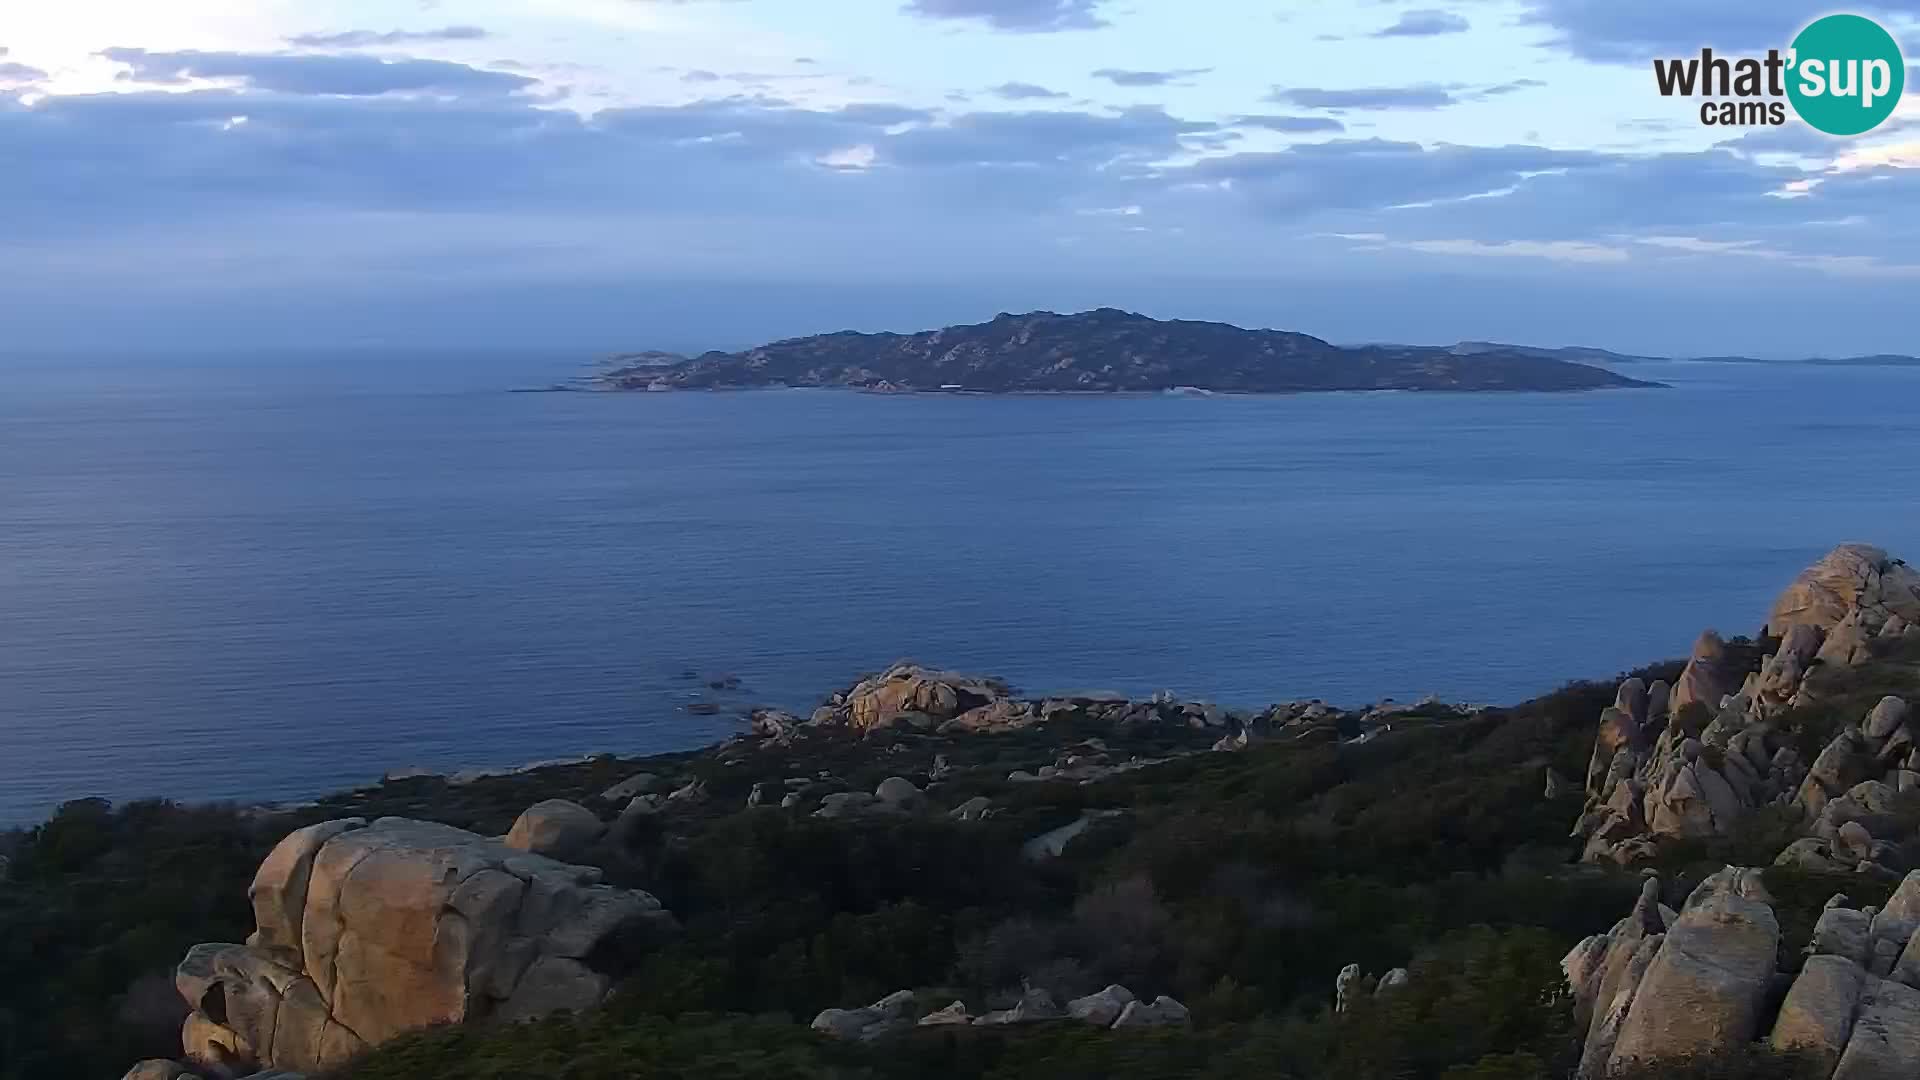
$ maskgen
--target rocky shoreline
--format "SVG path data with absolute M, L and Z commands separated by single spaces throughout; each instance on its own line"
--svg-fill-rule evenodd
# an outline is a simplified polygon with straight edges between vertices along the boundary
M 598 1016 L 617 988 L 665 956 L 695 965 L 731 923 L 690 891 L 688 873 L 728 876 L 726 846 L 763 834 L 767 859 L 795 843 L 833 860 L 880 842 L 990 860 L 987 876 L 1064 887 L 1118 846 L 1176 829 L 1162 859 L 1274 813 L 1303 815 L 1284 833 L 1327 859 L 1352 842 L 1426 860 L 1436 849 L 1393 846 L 1415 820 L 1472 848 L 1543 813 L 1578 818 L 1564 854 L 1543 868 L 1542 886 L 1609 894 L 1644 869 L 1639 904 L 1608 931 L 1588 923 L 1561 965 L 1578 1026 L 1582 1076 L 1630 1075 L 1644 1061 L 1765 1048 L 1812 1053 L 1834 1080 L 1915 1075 L 1920 1066 L 1920 762 L 1909 701 L 1920 684 L 1920 574 L 1878 548 L 1838 547 L 1781 593 L 1756 640 L 1703 635 L 1688 660 L 1506 710 L 1423 702 L 1347 709 L 1305 700 L 1245 711 L 1166 695 L 1023 695 L 1000 680 L 903 662 L 848 683 L 807 714 L 755 709 L 748 731 L 707 749 L 640 759 L 596 758 L 447 776 L 410 771 L 299 807 L 242 816 L 269 843 L 247 882 L 225 885 L 251 909 L 251 930 L 185 947 L 170 975 L 178 1053 L 135 1065 L 126 1080 L 351 1075 L 388 1043 L 449 1024 L 511 1040 L 513 1022 L 560 1013 Z M 1221 1022 L 1224 998 L 1170 969 L 1108 964 L 1080 974 L 1014 959 L 1029 972 L 1012 985 L 915 978 L 814 1002 L 791 1026 L 832 1043 L 883 1049 L 902 1039 L 1069 1029 L 1112 1040 Z M 1328 1016 L 1366 1023 L 1451 984 L 1405 943 L 1349 953 L 1318 983 Z M 1165 915 L 1099 913 L 1160 910 L 1152 887 L 1122 873 L 1073 905 L 1088 926 L 1162 926 Z M 1413 768 L 1414 805 L 1355 802 L 1375 771 Z M 1499 791 L 1536 808 L 1493 818 L 1464 809 Z M 1540 754 L 1563 724 L 1586 764 L 1580 778 L 1567 753 Z M 1108 928 L 1073 947 L 1093 954 L 1127 946 Z M 1214 810 L 1273 783 L 1255 812 Z M 1494 866 L 1547 855 L 1497 847 Z M 1426 746 L 1456 746 L 1457 760 L 1420 761 Z M 915 854 L 903 882 L 937 871 Z M 1485 754 L 1496 771 L 1452 775 Z M 1724 871 L 1688 870 L 1726 851 Z M 1833 898 L 1809 911 L 1806 889 Z M 947 887 L 977 888 L 977 872 Z
M 527 808 L 500 837 L 405 817 L 334 817 L 294 830 L 264 859 L 248 891 L 257 926 L 244 943 L 199 944 L 179 963 L 174 986 L 191 1011 L 182 1027 L 183 1060 L 153 1059 L 134 1066 L 126 1080 L 281 1080 L 336 1069 L 399 1034 L 439 1024 L 518 1019 L 592 1007 L 605 998 L 612 981 L 585 961 L 617 940 L 625 950 L 672 935 L 675 919 L 646 891 L 606 885 L 602 866 L 621 866 L 632 837 L 666 814 L 725 812 L 725 784 L 690 772 L 636 772 L 580 801 L 549 798 Z M 1159 693 L 1142 701 L 1102 692 L 1026 699 L 998 680 L 900 663 L 833 693 L 806 719 L 780 710 L 754 710 L 749 732 L 702 751 L 644 759 L 683 767 L 705 761 L 725 772 L 752 758 L 866 759 L 874 745 L 895 736 L 920 740 L 916 753 L 894 743 L 883 764 L 896 771 L 868 791 L 831 770 L 750 783 L 736 807 L 781 809 L 825 820 L 939 817 L 961 824 L 987 822 L 1001 811 L 991 798 L 943 796 L 983 767 L 1009 785 L 1090 785 L 1200 755 L 1231 754 L 1269 743 L 1361 745 L 1404 725 L 1458 722 L 1483 710 L 1431 701 L 1344 710 L 1310 699 L 1248 712 Z M 1188 1009 L 1166 994 L 1144 1000 L 1118 985 L 1062 1004 L 1038 990 L 1007 1008 L 971 1015 L 962 1001 L 922 1015 L 909 992 L 857 1009 L 824 1011 L 811 1026 L 834 1037 L 874 1040 L 914 1027 L 1001 1026 L 1070 1019 L 1116 1030 L 1186 1024 Z M 315 816 L 364 803 L 389 804 L 400 792 L 474 790 L 619 768 L 619 759 L 602 756 L 448 775 L 398 769 L 379 786 L 255 813 Z M 1024 842 L 1023 857 L 1043 863 L 1124 810 L 1089 810 Z M 992 748 L 985 762 L 968 751 Z

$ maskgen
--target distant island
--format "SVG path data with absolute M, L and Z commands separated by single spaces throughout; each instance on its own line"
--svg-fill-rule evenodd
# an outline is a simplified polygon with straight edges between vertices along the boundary
M 600 389 L 654 391 L 833 386 L 874 392 L 1025 393 L 1104 393 L 1201 392 L 1241 394 L 1376 390 L 1465 391 L 1567 391 L 1661 386 L 1539 350 L 1492 345 L 1472 349 L 1395 345 L 1337 346 L 1310 335 L 1197 321 L 1163 321 L 1111 308 L 1076 314 L 1001 314 L 990 322 L 908 334 L 843 332 L 785 340 L 738 352 L 711 352 L 692 357 L 654 351 L 617 356 L 591 382 Z
M 1920 357 L 1892 354 L 1877 354 L 1875 355 L 1834 358 L 1814 358 L 1804 362 L 1820 366 L 1904 367 L 1909 366 L 1920 366 Z
M 1666 356 L 1627 354 L 1591 347 L 1537 347 L 1488 342 L 1468 341 L 1452 346 L 1450 350 L 1458 355 L 1477 355 L 1494 352 L 1601 365 L 1676 362 L 1765 365 L 1773 366 L 1804 365 L 1831 367 L 1893 367 L 1920 366 L 1920 357 L 1890 354 L 1782 359 L 1766 359 L 1740 355 Z

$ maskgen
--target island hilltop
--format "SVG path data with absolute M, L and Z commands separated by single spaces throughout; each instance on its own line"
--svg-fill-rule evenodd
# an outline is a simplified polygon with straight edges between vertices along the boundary
M 878 392 L 1071 393 L 1140 393 L 1187 389 L 1223 393 L 1289 393 L 1351 390 L 1562 391 L 1658 386 L 1607 370 L 1516 347 L 1492 346 L 1466 353 L 1451 348 L 1391 345 L 1341 347 L 1305 334 L 1185 320 L 1163 321 L 1109 308 L 1074 314 L 1001 314 L 990 322 L 908 334 L 842 332 L 781 341 L 739 352 L 711 352 L 692 358 L 657 352 L 616 357 L 596 385 L 618 390 L 739 389 L 777 387 L 839 387 Z

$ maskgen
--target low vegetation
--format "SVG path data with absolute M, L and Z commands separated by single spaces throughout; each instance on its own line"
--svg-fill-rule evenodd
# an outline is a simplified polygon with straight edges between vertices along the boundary
M 747 766 L 722 767 L 711 754 L 595 761 L 453 787 L 433 777 L 394 782 L 276 816 L 158 804 L 71 803 L 43 827 L 12 837 L 12 873 L 0 890 L 0 1062 L 0 1079 L 117 1077 L 133 1059 L 176 1054 L 180 1008 L 168 989 L 170 968 L 193 942 L 243 939 L 251 924 L 245 888 L 263 853 L 292 826 L 346 814 L 406 814 L 498 834 L 532 801 L 557 796 L 585 800 L 639 768 L 709 783 L 707 802 L 657 815 L 608 873 L 656 894 L 683 922 L 678 938 L 621 961 L 627 973 L 604 1009 L 527 1025 L 448 1028 L 402 1038 L 353 1065 L 340 1080 L 771 1078 L 882 1080 L 1263 1077 L 1487 1080 L 1566 1076 L 1578 1052 L 1559 958 L 1581 937 L 1606 928 L 1633 904 L 1638 874 L 1582 865 L 1567 829 L 1581 807 L 1577 782 L 1552 801 L 1542 795 L 1547 772 L 1583 777 L 1598 713 L 1614 698 L 1613 683 L 1576 683 L 1522 706 L 1453 720 L 1409 720 L 1370 742 L 1274 741 L 1240 753 L 1200 754 L 1090 784 L 1005 782 L 1003 765 L 1021 752 L 1080 736 L 1066 731 L 949 740 L 911 733 L 759 754 Z M 977 1010 L 1011 1004 L 1027 986 L 1076 997 L 1113 982 L 1187 1004 L 1191 1028 L 1115 1033 L 1073 1024 L 930 1030 L 872 1046 L 833 1043 L 805 1027 L 820 1008 L 856 1006 L 909 987 L 930 1007 L 962 998 Z M 938 747 L 963 777 L 939 789 L 943 803 L 983 793 L 1001 812 L 972 825 L 929 817 L 820 820 L 773 807 L 743 809 L 753 782 L 825 770 L 867 785 Z M 1675 900 L 1719 860 L 1779 847 L 1764 816 L 1750 834 L 1664 853 Z M 1795 950 L 1835 882 L 1777 871 L 1768 876 Z M 1662 1070 L 1661 1076 L 1766 1080 L 1798 1076 L 1793 1058 L 1734 1055 Z M 1092 808 L 1122 809 L 1047 863 L 1022 860 L 1021 843 Z M 1368 972 L 1353 1009 L 1334 1012 L 1334 977 L 1348 963 Z M 1407 986 L 1375 997 L 1372 980 L 1395 966 L 1411 969 Z M 1160 736 L 1144 736 L 1136 752 L 1174 749 Z M 1676 665 L 1638 673 L 1671 679 Z

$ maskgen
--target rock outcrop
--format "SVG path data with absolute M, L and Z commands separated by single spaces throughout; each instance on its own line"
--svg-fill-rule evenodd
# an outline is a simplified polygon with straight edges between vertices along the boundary
M 1839 546 L 1806 570 L 1778 597 L 1768 615 L 1767 634 L 1781 637 L 1795 625 L 1806 625 L 1830 632 L 1851 615 L 1877 634 L 1890 619 L 1899 618 L 1901 627 L 1920 622 L 1920 573 L 1878 547 L 1853 542 Z
M 818 1014 L 811 1024 L 812 1030 L 838 1039 L 870 1041 L 897 1033 L 914 1025 L 912 1014 L 917 1000 L 912 992 L 903 990 L 887 996 L 866 1007 L 855 1009 L 827 1009 Z
M 1908 876 L 1884 909 L 1854 910 L 1836 896 L 1822 914 L 1799 972 L 1791 976 L 1775 973 L 1779 932 L 1758 871 L 1729 867 L 1701 883 L 1663 934 L 1651 929 L 1659 883 L 1651 880 L 1634 912 L 1609 933 L 1582 941 L 1562 962 L 1575 998 L 1577 1019 L 1587 1027 L 1579 1075 L 1596 1080 L 1632 1062 L 1650 1063 L 1727 1050 L 1756 1041 L 1804 1055 L 1832 1080 L 1920 1076 L 1920 950 L 1913 943 L 1920 926 L 1920 871 Z M 1771 1005 L 1779 986 L 1791 983 L 1776 1008 Z M 1901 962 L 1910 951 L 1917 961 L 1910 969 Z
M 1039 863 L 1062 857 L 1068 845 L 1100 821 L 1124 815 L 1124 811 L 1112 810 L 1083 811 L 1080 818 L 1066 825 L 1053 829 L 1034 837 L 1023 844 L 1021 854 L 1025 861 Z
M 1010 688 L 997 680 L 963 675 L 902 662 L 833 696 L 809 721 L 816 725 L 843 724 L 866 734 L 899 726 L 930 730 L 950 724 L 963 730 L 1012 725 L 1014 721 Z
M 1756 871 L 1727 869 L 1699 886 L 1647 961 L 1615 1038 L 1609 1063 L 1676 1058 L 1751 1041 L 1759 1029 L 1762 1008 L 1774 969 L 1780 931 Z
M 1335 1011 L 1339 1013 L 1347 1012 L 1356 999 L 1358 988 L 1362 978 L 1362 972 L 1359 964 L 1348 964 L 1337 974 L 1335 982 Z
M 258 927 L 245 944 L 204 944 L 191 949 L 176 972 L 176 987 L 192 1011 L 181 1034 L 192 1067 L 214 1076 L 237 1076 L 257 1067 L 304 1071 L 329 1069 L 403 1032 L 435 1024 L 489 1018 L 518 1019 L 595 1005 L 604 997 L 610 981 L 586 962 L 602 942 L 671 919 L 647 893 L 603 886 L 600 870 L 564 863 L 450 826 L 398 818 L 335 820 L 297 830 L 281 841 L 261 864 L 249 893 Z
M 1898 635 L 1911 634 L 1920 599 L 1920 575 L 1873 547 L 1844 544 L 1810 568 L 1775 602 L 1767 624 L 1780 641 L 1755 671 L 1738 671 L 1726 644 L 1712 631 L 1703 634 L 1673 687 L 1629 678 L 1621 685 L 1615 704 L 1602 712 L 1586 779 L 1586 805 L 1574 833 L 1586 841 L 1585 859 L 1628 864 L 1652 853 L 1659 839 L 1727 836 L 1751 810 L 1768 805 L 1793 805 L 1808 821 L 1808 837 L 1783 851 L 1779 860 L 1810 869 L 1882 872 L 1893 846 L 1873 831 L 1891 796 L 1920 786 L 1920 760 L 1906 702 L 1888 697 L 1859 725 L 1841 730 L 1811 763 L 1805 762 L 1779 724 L 1790 710 L 1809 703 L 1809 676 L 1816 670 L 1852 667 L 1872 659 L 1875 640 L 1891 626 Z
M 1103 990 L 1069 1002 L 1064 1009 L 1043 989 L 1027 988 L 1012 1006 L 972 1016 L 960 1000 L 915 1019 L 916 995 L 903 989 L 861 1009 L 825 1009 L 812 1020 L 811 1029 L 837 1039 L 866 1042 L 901 1034 L 917 1029 L 960 1026 L 995 1027 L 1048 1023 L 1070 1020 L 1113 1030 L 1184 1025 L 1189 1022 L 1189 1010 L 1177 1000 L 1162 994 L 1151 1002 L 1141 1001 L 1124 986 L 1110 985 Z
M 974 1019 L 975 1026 L 997 1026 L 1027 1024 L 1061 1019 L 1067 1015 L 1048 990 L 1038 988 L 1026 988 L 1019 1001 L 1009 1008 L 990 1011 Z
M 1223 708 L 1207 701 L 1183 701 L 1164 691 L 1140 701 L 1104 691 L 1023 699 L 999 679 L 955 673 L 903 662 L 831 695 L 804 723 L 777 711 L 759 710 L 753 714 L 752 732 L 762 746 L 787 746 L 806 729 L 841 728 L 868 735 L 903 729 L 944 734 L 997 734 L 1021 731 L 1057 721 L 1078 721 L 1119 731 L 1177 728 L 1219 733 L 1214 750 L 1238 750 L 1282 733 L 1297 736 L 1340 719 L 1344 714 L 1317 700 L 1276 704 L 1256 714 Z M 1386 701 L 1362 711 L 1357 720 L 1363 729 L 1384 729 L 1393 718 L 1440 719 L 1469 715 L 1476 710 L 1428 700 L 1406 706 Z M 1129 766 L 1094 759 L 1090 754 L 1069 755 L 1083 760 L 1056 762 L 1052 770 L 1069 779 L 1094 779 Z
M 1151 1003 L 1136 1000 L 1127 1004 L 1112 1026 L 1112 1030 L 1168 1026 L 1183 1026 L 1189 1022 L 1189 1011 L 1177 1001 L 1162 994 Z
M 1068 1002 L 1067 1013 L 1071 1018 L 1100 1027 L 1110 1027 L 1118 1020 L 1125 1009 L 1136 1001 L 1134 995 L 1123 986 L 1113 984 L 1100 991 Z
M 513 825 L 504 842 L 509 847 L 562 861 L 577 859 L 584 855 L 606 830 L 594 812 L 567 800 L 552 799 L 536 804 L 523 812 Z

